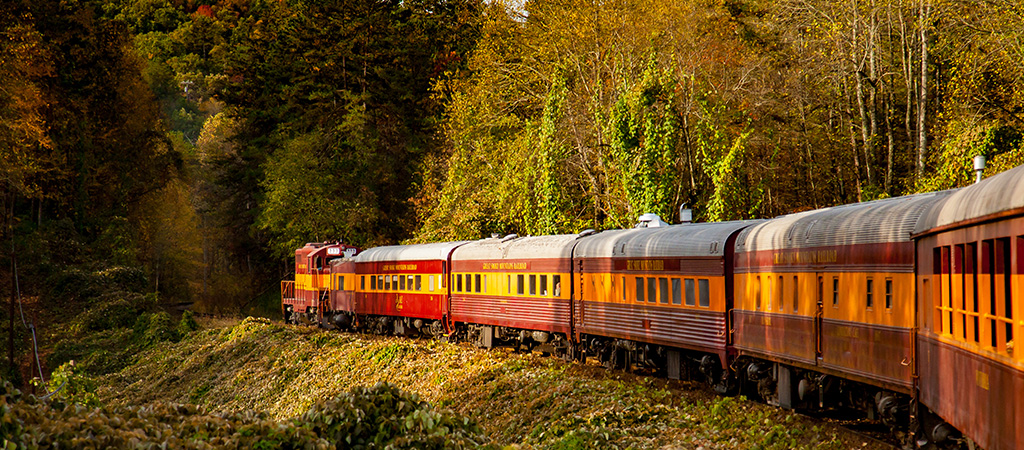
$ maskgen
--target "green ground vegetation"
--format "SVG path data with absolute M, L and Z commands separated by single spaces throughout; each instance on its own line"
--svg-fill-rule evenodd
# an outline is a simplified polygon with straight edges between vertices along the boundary
M 152 426 L 179 440 L 196 420 L 210 420 L 211 436 L 229 421 L 240 421 L 230 427 L 260 426 L 267 430 L 266 421 L 276 421 L 298 439 L 309 426 L 299 424 L 327 409 L 342 430 L 318 436 L 337 443 L 335 436 L 360 433 L 347 427 L 373 416 L 371 408 L 395 408 L 391 398 L 414 398 L 431 404 L 420 413 L 386 410 L 400 422 L 415 421 L 418 425 L 401 429 L 447 429 L 446 435 L 468 445 L 484 444 L 500 448 L 592 449 L 603 448 L 704 448 L 708 449 L 883 448 L 839 427 L 742 399 L 715 396 L 705 386 L 606 370 L 597 366 L 568 363 L 550 357 L 499 350 L 488 351 L 439 341 L 357 335 L 280 325 L 252 317 L 243 321 L 213 320 L 174 343 L 169 341 L 142 352 L 126 369 L 88 380 L 90 400 L 101 406 L 98 410 L 81 407 L 64 413 L 54 423 L 87 413 L 112 430 L 111 419 L 126 414 L 175 414 L 171 408 L 179 408 L 187 418 L 181 428 L 165 417 Z M 415 440 L 431 433 L 411 434 Z M 391 386 L 381 394 L 381 382 Z

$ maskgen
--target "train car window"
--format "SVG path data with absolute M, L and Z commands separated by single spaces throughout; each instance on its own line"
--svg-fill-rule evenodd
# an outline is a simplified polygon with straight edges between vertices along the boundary
M 952 254 L 950 246 L 944 246 L 941 251 L 942 259 L 942 274 L 946 276 L 945 281 L 941 286 L 942 292 L 943 304 L 946 311 L 946 320 L 943 326 L 943 333 L 952 334 L 953 322 L 953 306 L 952 283 L 953 278 L 952 273 Z
M 765 311 L 771 311 L 772 307 L 773 292 L 772 287 L 772 278 L 769 274 L 764 277 L 765 284 L 763 293 L 765 298 Z
M 892 308 L 893 286 L 892 279 L 888 277 L 885 281 L 885 306 L 888 310 Z
M 384 286 L 384 290 L 391 290 L 391 277 L 389 276 L 384 276 L 384 282 L 385 280 Z
M 344 276 L 338 276 L 337 281 L 337 289 L 341 290 L 345 290 Z
M 996 289 L 1001 291 L 1001 296 L 1003 299 L 1003 311 L 1002 318 L 1004 318 L 1005 336 L 999 343 L 1003 346 L 1013 341 L 1013 316 L 1012 311 L 1013 307 L 1012 276 L 1012 259 L 1010 238 L 1000 238 L 996 240 L 996 254 L 997 259 L 996 270 L 997 276 L 1002 283 L 996 285 Z M 1004 349 L 1003 353 L 1008 353 Z
M 481 275 L 477 274 L 474 277 L 474 284 L 475 290 L 473 290 L 477 293 L 481 293 Z
M 360 290 L 366 291 L 366 276 L 364 275 L 362 276 L 360 276 Z
M 672 303 L 676 305 L 682 305 L 682 295 L 681 280 L 678 278 L 672 278 Z
M 873 279 L 869 276 L 867 280 L 866 291 L 866 304 L 867 308 L 873 308 Z
M 954 328 L 957 330 L 956 337 L 960 340 L 966 340 L 966 317 L 964 313 L 966 306 L 964 279 L 964 255 L 965 251 L 963 243 L 952 246 L 953 267 L 952 265 L 951 288 L 950 292 L 953 301 L 951 305 L 955 312 L 959 326 Z
M 778 310 L 783 312 L 784 308 L 784 276 L 778 276 L 778 280 L 776 288 Z
M 471 274 L 464 274 L 465 280 L 465 292 L 472 292 L 474 291 L 474 287 L 473 278 Z M 478 285 L 477 288 L 478 290 Z
M 635 277 L 636 296 L 635 299 L 638 302 L 644 302 L 644 279 L 641 277 Z
M 761 277 L 757 276 L 755 279 L 755 309 L 760 311 L 761 307 Z
M 537 276 L 533 274 L 532 273 L 529 277 L 529 295 L 536 295 L 537 293 Z
M 685 290 L 685 305 L 690 306 L 694 306 L 696 305 L 694 280 L 689 278 L 684 280 Z
M 698 279 L 698 288 L 699 306 L 704 307 L 710 307 L 710 302 L 709 281 L 706 279 Z
M 621 283 L 620 283 L 622 295 L 622 300 L 625 301 L 627 300 L 627 292 L 626 288 L 625 277 L 620 277 L 620 279 Z
M 554 296 L 560 298 L 561 296 L 561 288 L 560 275 L 553 275 L 552 282 L 554 294 Z
M 456 274 L 455 276 L 456 284 L 455 288 L 455 292 L 462 292 L 463 279 L 461 274 Z
M 512 292 L 512 288 L 511 275 L 507 275 L 506 293 L 509 294 L 513 293 Z
M 414 276 L 412 275 L 407 275 L 407 289 L 410 290 L 416 290 L 414 286 Z
M 656 279 L 652 277 L 647 279 L 647 303 L 654 303 L 657 301 L 656 297 L 657 293 L 656 288 Z
M 798 277 L 793 275 L 793 313 L 797 313 L 799 304 L 799 290 Z
M 973 336 L 975 343 L 980 343 L 979 316 L 978 267 L 977 242 L 967 243 L 967 251 L 966 270 L 971 276 L 971 282 L 968 288 L 971 295 L 971 320 L 973 327 Z
M 996 308 L 994 289 L 994 278 L 992 277 L 993 257 L 992 249 L 993 245 L 993 240 L 984 240 L 981 244 L 980 272 L 983 281 L 979 287 L 981 296 L 989 300 L 987 313 L 991 316 L 995 314 Z M 990 318 L 987 322 L 985 331 L 989 337 L 990 346 L 994 348 L 997 346 L 996 323 L 994 318 Z
M 542 296 L 547 296 L 549 295 L 548 291 L 548 287 L 547 285 L 548 279 L 547 275 L 541 275 L 539 276 L 540 288 L 540 292 Z
M 669 286 L 667 278 L 662 277 L 658 279 L 659 287 L 659 302 L 665 304 L 669 303 L 669 297 L 668 286 Z
M 518 275 L 517 276 L 517 293 L 518 295 L 522 295 L 524 294 L 525 286 L 525 275 L 521 274 L 520 274 Z
M 487 275 L 483 275 L 482 278 L 482 288 L 481 288 L 484 293 L 488 292 L 488 279 Z
M 406 276 L 400 276 L 399 279 L 399 286 L 398 290 L 406 290 Z
M 839 281 L 838 277 L 833 277 L 833 293 L 832 304 L 834 307 L 838 307 L 839 293 Z
M 415 275 L 415 290 L 417 291 L 421 291 L 422 289 L 422 280 L 421 275 Z
M 428 287 L 429 291 L 433 292 L 435 289 L 435 280 L 434 276 L 428 276 Z

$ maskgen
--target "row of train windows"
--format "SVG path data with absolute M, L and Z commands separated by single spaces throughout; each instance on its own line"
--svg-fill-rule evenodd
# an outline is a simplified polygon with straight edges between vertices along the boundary
M 416 275 L 367 275 L 360 276 L 360 290 L 364 291 L 367 290 L 367 278 L 369 278 L 369 290 L 374 291 L 378 290 L 391 291 L 424 291 L 423 275 Z M 440 275 L 426 275 L 427 282 L 426 291 L 431 292 L 435 290 L 435 287 L 443 288 Z M 339 277 L 339 286 L 343 286 L 343 277 Z
M 773 289 L 771 275 L 757 276 L 755 283 L 756 287 L 755 296 L 755 310 L 761 310 L 763 304 L 766 311 L 772 310 L 772 300 L 770 296 L 774 293 L 775 299 L 775 305 L 780 312 L 785 310 L 784 300 L 786 289 L 786 277 L 779 275 Z M 867 277 L 865 289 L 865 305 L 867 309 L 873 309 L 875 304 L 875 282 L 874 277 Z M 887 310 L 893 307 L 893 279 L 885 278 L 884 306 Z M 792 312 L 797 313 L 799 309 L 799 280 L 797 276 L 792 276 Z M 832 277 L 832 306 L 838 308 L 840 296 L 840 277 Z M 762 278 L 764 279 L 765 289 L 762 289 Z M 823 278 L 819 278 L 819 284 L 824 282 Z M 819 292 L 823 287 L 819 285 Z
M 933 274 L 942 277 L 935 281 L 939 299 L 936 309 L 936 322 L 941 332 L 962 341 L 971 341 L 981 345 L 984 337 L 984 344 L 1004 353 L 1012 353 L 1013 331 L 1013 289 L 1012 284 L 1013 238 L 1005 237 L 933 248 Z M 1024 236 L 1017 236 L 1016 241 L 1017 272 L 1024 275 Z
M 635 294 L 633 300 L 639 303 L 645 302 L 650 303 L 681 305 L 691 306 L 710 307 L 709 279 L 653 277 L 634 277 Z M 628 290 L 624 288 L 622 292 L 622 300 L 628 301 L 627 294 Z M 621 285 L 626 287 L 626 277 L 620 277 Z
M 518 274 L 506 276 L 506 283 L 503 289 L 498 288 L 500 293 L 511 295 L 550 296 L 561 297 L 561 276 L 544 274 Z M 454 292 L 463 293 L 489 293 L 488 274 L 454 274 Z M 500 280 L 500 276 L 497 276 L 496 280 Z

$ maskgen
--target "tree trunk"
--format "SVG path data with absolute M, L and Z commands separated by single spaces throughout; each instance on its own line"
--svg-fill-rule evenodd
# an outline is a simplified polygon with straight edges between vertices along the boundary
M 848 126 L 851 147 L 854 160 L 855 178 L 854 176 L 857 192 L 857 200 L 858 202 L 862 201 L 862 188 L 860 176 L 859 149 L 856 140 L 856 132 L 854 128 L 853 117 L 853 113 L 850 106 L 852 99 L 849 98 L 850 96 L 848 85 L 844 82 L 844 90 L 846 94 L 847 100 L 845 103 L 847 109 L 846 114 L 846 118 Z
M 915 152 L 915 139 L 912 125 L 913 118 L 914 93 L 917 88 L 914 76 L 913 57 L 913 45 L 909 37 L 907 28 L 902 9 L 899 9 L 902 66 L 905 86 L 905 105 L 904 124 L 906 136 L 906 151 L 909 156 Z M 920 168 L 915 161 L 915 171 L 918 179 L 920 176 Z
M 930 9 L 929 0 L 922 0 L 919 15 L 919 22 L 921 45 L 921 58 L 920 74 L 917 123 L 918 138 L 917 143 L 917 157 L 916 178 L 919 179 L 924 175 L 924 164 L 927 147 L 927 139 L 926 116 L 928 93 L 928 48 L 927 33 L 928 17 L 930 13 Z

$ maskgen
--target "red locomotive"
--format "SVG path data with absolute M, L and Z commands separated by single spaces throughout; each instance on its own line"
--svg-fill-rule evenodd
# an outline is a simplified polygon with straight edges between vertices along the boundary
M 311 243 L 296 252 L 296 283 L 282 301 L 286 319 L 375 332 L 468 339 L 484 347 L 503 345 L 543 351 L 575 359 L 594 357 L 610 368 L 650 367 L 662 370 L 672 379 L 701 373 L 718 391 L 755 393 L 768 402 L 788 408 L 850 407 L 908 431 L 916 446 L 953 447 L 969 443 L 991 450 L 1024 448 L 1024 351 L 1014 352 L 1014 337 L 1024 335 L 1024 169 L 1023 165 L 963 189 L 826 208 L 759 221 L 671 225 L 656 220 L 646 227 L 573 235 L 489 238 L 477 241 L 382 247 L 354 254 L 350 248 Z

